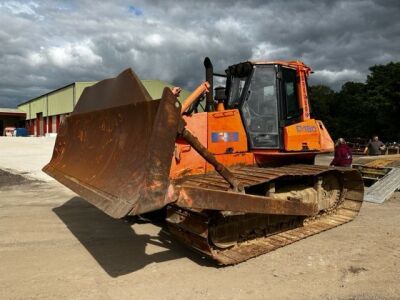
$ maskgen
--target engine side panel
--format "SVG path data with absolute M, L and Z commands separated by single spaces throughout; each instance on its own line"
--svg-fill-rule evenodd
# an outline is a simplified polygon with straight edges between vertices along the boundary
M 170 178 L 175 179 L 186 175 L 203 174 L 206 172 L 206 161 L 183 139 L 177 139 L 175 145 L 175 149 L 174 154 L 172 158 L 172 163 L 170 173 Z M 191 116 L 183 116 L 184 119 L 187 124 L 186 128 L 192 132 L 205 147 L 207 147 L 207 113 L 198 113 Z
M 327 149 L 332 150 L 333 148 L 333 143 L 330 137 L 325 128 L 322 124 L 322 122 L 312 119 L 310 119 L 305 121 L 288 126 L 284 128 L 284 151 L 321 151 L 323 148 L 326 152 Z
M 243 125 L 239 111 L 235 109 L 218 112 L 199 113 L 184 117 L 188 128 L 208 150 L 214 154 L 219 162 L 227 166 L 235 165 L 239 164 L 244 165 L 250 165 L 254 164 L 254 155 L 248 151 L 247 138 Z M 172 159 L 172 165 L 170 173 L 170 177 L 174 179 L 189 175 L 202 174 L 214 170 L 213 166 L 207 163 L 188 143 L 183 140 L 178 139 L 176 142 L 174 155 Z
M 246 133 L 243 126 L 239 111 L 235 109 L 229 110 L 208 113 L 208 129 L 207 127 L 208 135 L 207 139 L 208 145 L 208 150 L 214 154 L 228 154 L 244 152 L 248 151 Z

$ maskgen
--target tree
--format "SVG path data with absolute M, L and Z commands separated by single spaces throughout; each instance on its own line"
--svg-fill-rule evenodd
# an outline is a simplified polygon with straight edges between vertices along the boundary
M 377 65 L 370 68 L 371 73 L 367 78 L 367 97 L 375 109 L 376 118 L 382 133 L 383 139 L 400 141 L 400 119 L 399 121 L 400 113 L 400 62 L 394 63 L 392 62 L 386 65 Z
M 335 93 L 332 89 L 324 85 L 318 85 L 309 87 L 309 97 L 312 117 L 323 120 L 324 124 L 328 130 L 331 134 L 335 129 L 335 121 L 331 113 L 331 108 Z
M 339 92 L 335 92 L 328 87 L 319 85 L 310 87 L 310 103 L 315 118 L 322 120 L 330 132 L 333 138 L 343 137 L 348 138 L 362 137 L 367 138 L 374 134 L 380 135 L 383 140 L 400 142 L 400 63 L 391 63 L 384 65 L 379 65 L 371 67 L 366 83 L 346 82 Z

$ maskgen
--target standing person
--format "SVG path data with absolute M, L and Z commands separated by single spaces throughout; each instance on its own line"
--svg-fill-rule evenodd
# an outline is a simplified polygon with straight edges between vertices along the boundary
M 370 140 L 366 147 L 364 151 L 364 154 L 367 154 L 372 156 L 376 155 L 380 155 L 382 154 L 381 151 L 385 150 L 385 146 L 383 142 L 379 140 L 378 136 L 376 135 L 372 137 L 372 140 Z
M 352 153 L 351 149 L 347 144 L 343 138 L 339 138 L 335 146 L 334 158 L 333 159 L 330 165 L 333 166 L 350 167 L 350 166 L 352 162 Z

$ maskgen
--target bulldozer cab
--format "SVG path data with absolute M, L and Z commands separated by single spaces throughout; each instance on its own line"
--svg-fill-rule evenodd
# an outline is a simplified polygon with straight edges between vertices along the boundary
M 297 87 L 297 77 L 296 70 L 277 64 L 254 64 L 248 62 L 235 65 L 230 67 L 227 71 L 228 78 L 227 83 L 227 91 L 228 96 L 225 104 L 227 108 L 239 108 L 248 137 L 250 149 L 283 149 L 283 136 L 282 127 L 302 121 L 301 120 L 302 111 L 299 103 Z

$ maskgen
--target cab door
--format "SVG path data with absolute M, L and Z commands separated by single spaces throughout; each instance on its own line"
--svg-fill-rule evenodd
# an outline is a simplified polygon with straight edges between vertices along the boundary
M 288 68 L 282 67 L 280 72 L 281 76 L 279 76 L 281 79 L 281 89 L 282 93 L 281 98 L 282 98 L 281 105 L 282 117 L 283 121 L 283 125 L 286 126 L 297 123 L 301 121 L 301 111 L 299 103 L 297 87 L 297 74 L 295 69 Z
M 281 145 L 280 131 L 279 128 L 278 97 L 276 71 L 275 65 L 257 65 L 253 67 L 253 71 L 248 88 L 245 95 L 240 108 L 247 134 L 249 143 L 251 149 L 279 149 Z

